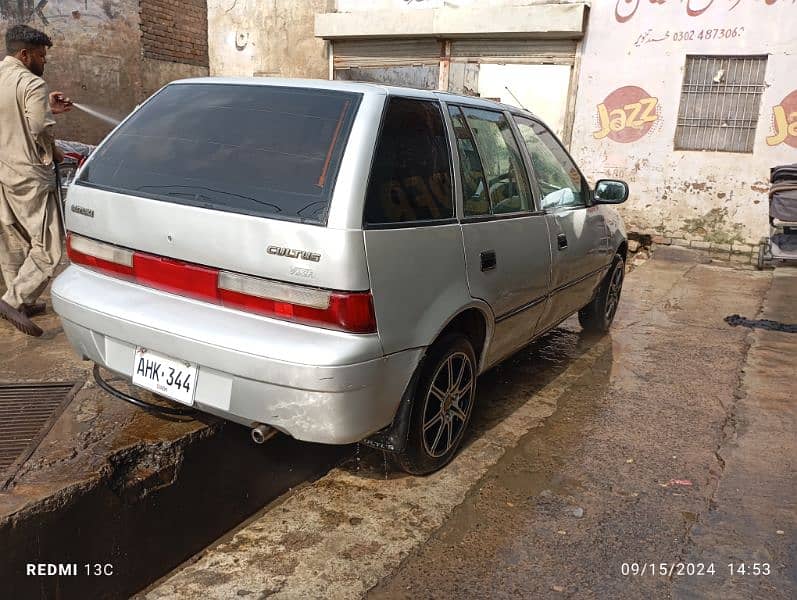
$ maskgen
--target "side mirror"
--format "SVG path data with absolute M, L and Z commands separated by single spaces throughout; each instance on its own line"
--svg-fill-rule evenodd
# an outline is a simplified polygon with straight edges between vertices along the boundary
M 597 182 L 594 193 L 594 204 L 619 204 L 625 202 L 629 195 L 629 189 L 628 184 L 623 181 L 618 180 L 602 179 Z

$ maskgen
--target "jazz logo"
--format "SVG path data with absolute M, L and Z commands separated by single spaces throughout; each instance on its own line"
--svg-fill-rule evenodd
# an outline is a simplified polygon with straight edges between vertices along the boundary
M 635 86 L 626 86 L 616 90 L 607 96 L 603 102 L 597 106 L 597 113 L 598 129 L 593 132 L 593 138 L 598 139 L 608 138 L 616 142 L 625 143 L 636 141 L 646 134 L 658 119 L 658 99 L 649 94 L 642 88 Z
M 774 134 L 768 137 L 766 141 L 769 146 L 774 146 L 784 143 L 790 146 L 797 148 L 797 90 L 794 90 L 783 99 L 780 105 L 773 107 L 773 112 L 772 117 Z

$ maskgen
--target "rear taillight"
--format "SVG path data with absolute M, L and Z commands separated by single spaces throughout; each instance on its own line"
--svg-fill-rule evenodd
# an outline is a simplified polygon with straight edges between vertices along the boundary
M 136 282 L 151 287 L 173 293 L 192 297 L 204 300 L 218 300 L 217 282 L 218 278 L 218 270 L 158 256 L 135 252 L 133 262 Z
M 377 329 L 372 296 L 370 292 L 339 292 L 282 283 L 215 269 L 167 258 L 129 250 L 69 233 L 67 237 L 67 251 L 72 262 L 82 265 L 153 288 L 275 318 L 356 333 L 375 333 Z
M 264 280 L 222 271 L 219 275 L 218 285 L 221 302 L 227 306 L 313 325 L 333 326 L 337 329 L 355 333 L 371 333 L 376 331 L 376 326 L 372 298 L 370 292 L 342 293 L 290 285 Z
M 131 279 L 134 277 L 133 260 L 134 253 L 132 251 L 79 236 L 69 233 L 67 237 L 67 253 L 72 262 L 90 267 L 115 275 Z

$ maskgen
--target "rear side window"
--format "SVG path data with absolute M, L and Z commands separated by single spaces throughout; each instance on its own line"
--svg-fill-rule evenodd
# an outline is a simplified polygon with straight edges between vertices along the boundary
M 456 106 L 449 106 L 449 112 L 455 133 L 459 155 L 461 182 L 462 180 L 464 216 L 472 216 L 489 215 L 491 211 L 490 199 L 481 161 L 473 138 L 460 108 Z
M 382 225 L 430 221 L 454 218 L 449 151 L 443 117 L 438 103 L 404 98 L 394 98 L 389 101 L 374 159 L 369 182 L 364 215 L 366 225 Z
M 498 112 L 467 107 L 463 107 L 463 112 L 474 138 L 482 163 L 487 182 L 492 214 L 501 214 L 528 211 L 533 205 L 530 187 L 519 149 L 508 121 L 502 113 Z
M 358 94 L 327 90 L 281 87 L 210 84 L 179 84 L 166 87 L 120 127 L 91 160 L 82 174 L 80 183 L 154 199 L 264 217 L 322 224 L 326 222 L 329 202 L 341 158 L 360 98 Z

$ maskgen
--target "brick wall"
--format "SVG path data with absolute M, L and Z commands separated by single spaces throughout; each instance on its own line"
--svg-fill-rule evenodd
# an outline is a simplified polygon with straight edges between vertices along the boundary
M 99 111 L 116 118 L 125 117 L 144 97 L 141 92 L 142 69 L 141 64 L 139 10 L 139 0 L 50 0 L 46 3 L 35 1 L 0 0 L 0 40 L 9 26 L 21 22 L 46 32 L 53 40 L 53 47 L 48 50 L 44 78 L 52 90 L 60 90 L 76 101 L 96 107 Z M 60 139 L 96 144 L 111 130 L 110 124 L 77 110 L 56 117 L 55 136 Z M 4 54 L 4 44 L 0 42 L 0 59 Z
M 142 35 L 142 51 L 145 58 L 204 67 L 208 67 L 207 16 L 207 0 L 140 0 L 140 19 Z

